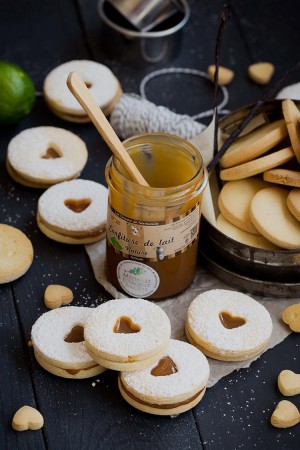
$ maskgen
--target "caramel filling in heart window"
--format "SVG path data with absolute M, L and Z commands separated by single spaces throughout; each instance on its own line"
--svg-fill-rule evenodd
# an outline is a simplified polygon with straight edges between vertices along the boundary
M 222 324 L 225 328 L 230 329 L 237 328 L 242 326 L 247 322 L 241 317 L 237 316 L 233 316 L 229 313 L 225 311 L 221 312 L 220 311 L 219 318 Z
M 61 153 L 58 148 L 57 149 L 54 145 L 50 145 L 47 150 L 45 154 L 42 157 L 42 159 L 53 159 L 60 158 L 62 156 Z
M 64 341 L 68 343 L 79 343 L 83 341 L 84 341 L 84 328 L 80 325 L 75 325 L 69 333 L 65 336 Z
M 122 334 L 138 333 L 141 329 L 141 327 L 133 322 L 129 317 L 123 316 L 118 318 L 115 324 L 113 329 L 114 333 L 124 333 Z
M 84 81 L 84 85 L 85 84 L 87 88 L 91 88 L 92 87 L 92 83 L 90 82 Z
M 91 204 L 91 200 L 89 199 L 84 199 L 76 200 L 72 199 L 68 199 L 64 201 L 65 206 L 71 210 L 76 213 L 80 213 L 87 209 L 90 204 Z
M 170 357 L 166 356 L 166 357 L 161 358 L 158 363 L 151 371 L 151 375 L 156 376 L 164 376 L 171 375 L 178 372 L 177 366 L 176 365 Z

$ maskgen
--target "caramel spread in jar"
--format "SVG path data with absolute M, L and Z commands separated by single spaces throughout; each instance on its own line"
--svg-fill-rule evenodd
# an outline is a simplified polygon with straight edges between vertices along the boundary
M 119 290 L 133 297 L 142 298 L 158 299 L 177 294 L 189 286 L 194 277 L 196 267 L 202 194 L 207 180 L 206 172 L 199 151 L 191 144 L 177 137 L 160 133 L 150 133 L 143 135 L 135 136 L 125 141 L 124 144 L 131 157 L 150 186 L 142 186 L 134 183 L 116 158 L 111 158 L 106 167 L 106 178 L 109 189 L 109 203 L 107 221 L 107 235 L 106 270 L 108 280 Z

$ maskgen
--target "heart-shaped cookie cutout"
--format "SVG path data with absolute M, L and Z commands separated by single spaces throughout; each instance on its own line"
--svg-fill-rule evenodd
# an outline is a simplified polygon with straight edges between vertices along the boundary
M 300 332 L 300 303 L 298 303 L 290 306 L 284 310 L 282 314 L 282 318 L 283 322 L 289 325 L 290 329 L 295 332 Z
M 219 313 L 219 318 L 222 324 L 225 328 L 230 329 L 237 328 L 243 326 L 246 322 L 247 321 L 243 318 L 238 316 L 232 316 L 229 312 L 225 311 L 223 311 Z
M 134 323 L 129 317 L 123 316 L 118 318 L 115 324 L 113 329 L 114 333 L 120 333 L 124 334 L 137 333 L 141 330 L 140 326 Z
M 84 328 L 80 325 L 75 325 L 69 333 L 64 337 L 64 341 L 68 343 L 79 343 L 84 341 Z
M 56 159 L 61 157 L 62 156 L 57 149 L 51 146 L 47 149 L 47 150 L 45 154 L 42 157 L 42 159 Z
M 15 414 L 12 421 L 12 425 L 13 429 L 18 431 L 33 430 L 38 430 L 44 425 L 44 421 L 43 417 L 39 411 L 32 407 L 25 405 L 18 410 Z
M 54 309 L 60 307 L 61 305 L 65 305 L 71 303 L 73 299 L 73 292 L 69 288 L 62 285 L 49 285 L 46 289 L 44 295 L 44 302 L 46 306 L 50 309 Z
M 151 375 L 156 376 L 164 376 L 171 375 L 178 372 L 177 366 L 176 365 L 170 357 L 167 356 L 162 358 L 158 361 L 158 363 L 151 371 Z
M 91 203 L 91 200 L 89 199 L 81 199 L 77 200 L 73 199 L 68 199 L 64 201 L 65 206 L 69 209 L 76 213 L 80 213 L 86 210 Z
M 300 393 L 300 374 L 298 374 L 290 370 L 285 370 L 281 371 L 278 377 L 278 387 L 281 393 L 286 396 L 291 396 L 296 395 Z
M 300 413 L 297 407 L 291 402 L 286 400 L 283 400 L 278 403 L 271 417 L 271 423 L 274 427 L 281 428 L 286 428 L 294 426 L 300 422 Z

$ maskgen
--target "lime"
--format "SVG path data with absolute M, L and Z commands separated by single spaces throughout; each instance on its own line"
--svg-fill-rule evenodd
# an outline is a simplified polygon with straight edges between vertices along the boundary
M 33 106 L 35 99 L 35 88 L 33 83 L 29 76 L 19 67 L 16 65 L 6 61 L 0 61 L 0 125 L 16 123 L 24 116 L 30 112 Z

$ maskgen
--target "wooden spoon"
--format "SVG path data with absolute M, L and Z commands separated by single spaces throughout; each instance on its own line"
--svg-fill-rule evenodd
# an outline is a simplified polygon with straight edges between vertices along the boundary
M 134 163 L 123 145 L 100 108 L 93 99 L 87 87 L 78 73 L 72 71 L 67 78 L 67 84 L 70 90 L 83 108 L 113 153 L 115 155 L 134 181 L 140 185 L 149 186 L 148 184 Z

